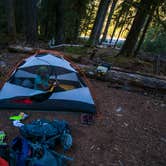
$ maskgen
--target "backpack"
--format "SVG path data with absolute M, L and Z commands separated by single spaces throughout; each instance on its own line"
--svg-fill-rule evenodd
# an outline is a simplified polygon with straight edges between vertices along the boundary
M 21 135 L 27 139 L 32 141 L 33 142 L 35 141 L 40 142 L 44 142 L 53 137 L 58 138 L 65 132 L 66 133 L 70 133 L 70 131 L 69 126 L 67 122 L 62 120 L 63 121 L 57 120 L 52 121 L 44 120 L 39 120 L 41 119 L 34 121 L 30 124 L 26 124 L 20 128 L 20 131 Z
M 66 162 L 66 160 L 72 160 L 71 158 L 55 152 L 55 147 L 59 142 L 62 146 L 64 151 L 69 149 L 72 145 L 72 138 L 70 134 L 69 124 L 65 121 L 55 120 L 54 121 L 42 120 L 39 119 L 34 121 L 30 124 L 24 124 L 26 125 L 20 127 L 20 131 L 21 137 L 17 137 L 12 141 L 11 148 L 11 161 L 12 165 L 10 166 L 49 166 L 64 166 Z
M 28 158 L 29 162 L 28 163 L 29 166 L 66 166 L 66 161 L 69 160 L 73 160 L 73 159 L 62 154 L 60 154 L 52 150 L 50 150 L 47 146 L 43 145 L 36 144 L 36 145 L 32 145 L 32 147 L 37 145 L 37 148 L 36 147 L 32 148 L 32 156 Z
M 66 164 L 66 160 L 72 160 L 72 158 L 65 156 L 54 151 L 49 149 L 46 145 L 42 145 L 38 143 L 35 143 L 35 144 L 29 141 L 22 137 L 15 137 L 17 138 L 13 139 L 11 146 L 11 155 L 10 165 L 13 166 L 65 166 Z
M 26 166 L 26 160 L 28 156 L 31 152 L 31 149 L 29 145 L 27 140 L 25 138 L 21 137 L 17 137 L 13 139 L 10 146 L 11 146 L 10 151 L 10 165 L 13 166 Z
M 25 124 L 24 126 L 20 127 L 20 132 L 23 137 L 30 141 L 34 143 L 36 142 L 47 145 L 50 148 L 54 148 L 56 144 L 61 143 L 61 146 L 62 144 L 64 150 L 68 150 L 72 145 L 72 137 L 70 134 L 70 130 L 69 126 L 67 122 L 63 120 L 53 120 L 55 121 L 41 120 L 40 119 L 35 121 L 34 121 L 30 124 Z

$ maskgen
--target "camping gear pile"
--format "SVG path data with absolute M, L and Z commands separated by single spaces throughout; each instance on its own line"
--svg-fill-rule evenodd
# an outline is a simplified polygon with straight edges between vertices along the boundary
M 104 80 L 107 73 L 110 69 L 111 67 L 111 65 L 107 63 L 102 63 L 98 65 L 96 69 L 96 73 L 94 74 L 96 74 L 96 78 L 99 79 Z
M 106 80 L 106 76 L 107 74 L 111 69 L 111 64 L 104 62 L 103 63 L 99 63 L 95 68 L 95 69 L 88 71 L 86 71 L 86 75 L 91 78 L 95 78 L 96 79 L 105 81 Z
M 24 125 L 21 121 L 27 118 L 29 116 L 23 112 L 21 112 L 17 115 L 11 116 L 9 119 L 13 121 L 13 126 L 18 127 L 20 127 Z
M 66 121 L 62 120 L 55 120 L 51 121 L 47 120 L 42 120 L 38 119 L 40 120 L 36 120 L 29 124 L 25 124 L 20 127 L 19 128 L 20 132 L 20 136 L 14 138 L 10 145 L 5 144 L 5 146 L 0 145 L 0 162 L 1 166 L 7 166 L 7 164 L 11 166 L 65 166 L 67 160 L 73 160 L 73 159 L 64 155 L 64 154 L 67 150 L 71 148 L 72 144 L 72 137 L 70 133 L 70 130 L 69 125 Z M 62 147 L 63 153 L 61 154 L 56 152 L 56 148 L 59 143 Z M 4 133 L 3 135 L 3 142 L 4 140 Z M 5 164 L 2 165 L 1 162 Z

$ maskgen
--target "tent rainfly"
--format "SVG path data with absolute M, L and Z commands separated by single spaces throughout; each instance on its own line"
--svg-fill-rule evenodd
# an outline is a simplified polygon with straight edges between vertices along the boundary
M 22 62 L 13 72 L 8 80 L 4 85 L 0 91 L 0 109 L 25 109 L 42 110 L 65 111 L 84 112 L 95 113 L 96 112 L 94 101 L 91 95 L 90 91 L 83 78 L 79 76 L 78 71 L 72 66 L 70 62 L 63 57 L 55 54 L 50 51 L 46 51 L 48 52 L 43 52 L 33 55 Z M 35 79 L 38 74 L 38 70 L 41 66 L 45 66 L 48 70 L 48 74 L 50 79 L 54 79 L 58 80 L 60 89 L 56 87 L 53 92 L 44 91 L 35 89 Z

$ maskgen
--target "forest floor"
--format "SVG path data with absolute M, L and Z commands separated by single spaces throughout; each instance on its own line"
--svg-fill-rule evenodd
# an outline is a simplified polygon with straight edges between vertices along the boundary
M 73 146 L 66 154 L 74 158 L 73 162 L 69 163 L 69 165 L 82 166 L 166 166 L 166 160 L 166 104 L 162 100 L 154 98 L 150 96 L 146 96 L 139 94 L 118 89 L 109 88 L 110 83 L 93 80 L 91 80 L 96 98 L 96 103 L 97 101 L 99 115 L 95 119 L 94 125 L 87 126 L 80 123 L 80 113 L 53 112 L 47 111 L 43 112 L 25 111 L 29 114 L 29 118 L 23 122 L 28 123 L 35 119 L 43 118 L 52 120 L 53 119 L 64 119 L 68 121 L 71 127 L 73 138 Z M 9 116 L 17 114 L 20 111 L 1 110 L 0 117 L 0 130 L 4 130 L 7 134 L 8 141 L 17 136 L 19 132 L 17 128 L 13 127 L 11 121 L 9 121 Z M 4 79 L 9 70 L 21 59 L 26 55 L 20 54 L 16 54 L 6 53 L 0 55 L 0 60 L 5 62 L 3 73 L 1 72 L 0 82 L 4 81 Z M 117 111 L 121 107 L 121 112 Z
M 111 65 L 112 66 L 118 67 L 136 72 L 145 73 L 154 74 L 154 73 L 156 69 L 156 64 L 154 61 L 155 57 L 159 55 L 157 55 L 152 53 L 141 53 L 136 57 L 131 57 L 115 56 L 118 54 L 119 50 L 114 49 L 110 47 L 106 48 L 98 48 L 80 47 L 67 47 L 61 50 L 66 53 L 66 55 L 73 57 L 73 60 L 77 60 L 82 59 L 78 57 L 81 57 L 88 58 L 94 49 L 96 50 L 96 55 L 95 53 L 94 59 L 99 59 L 103 61 L 109 62 Z M 166 55 L 165 57 L 164 55 L 160 57 L 160 63 L 159 67 L 160 75 L 164 76 L 165 74 L 166 76 Z

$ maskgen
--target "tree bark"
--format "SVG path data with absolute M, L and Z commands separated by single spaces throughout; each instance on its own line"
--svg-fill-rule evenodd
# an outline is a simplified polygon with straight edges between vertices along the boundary
M 123 30 L 123 28 L 125 24 L 128 14 L 129 11 L 127 11 L 124 17 L 124 19 L 122 19 L 123 25 L 122 23 L 121 28 L 117 38 L 113 47 L 115 48 L 117 44 L 121 34 Z
M 152 1 L 142 0 L 141 1 L 137 10 L 137 12 L 131 28 L 124 44 L 119 54 L 120 55 L 128 56 L 132 56 L 136 55 L 134 53 L 137 41 L 142 28 L 145 22 L 146 18 L 147 15 L 150 9 L 152 4 L 155 5 L 156 5 L 155 1 L 151 0 Z
M 104 42 L 107 36 L 108 30 L 111 23 L 113 12 L 114 14 L 114 10 L 116 6 L 118 0 L 113 0 L 109 13 L 109 14 L 106 25 L 104 30 L 103 35 L 101 42 L 102 44 L 103 40 Z
M 87 14 L 87 18 L 85 20 L 85 24 L 84 22 L 83 27 L 81 31 L 84 32 L 84 36 L 86 36 L 88 32 L 89 28 L 90 23 L 91 25 L 93 14 L 94 16 L 95 4 L 92 3 L 91 6 L 90 10 L 89 8 L 89 13 Z
M 118 14 L 116 21 L 116 23 L 113 31 L 111 35 L 110 43 L 111 43 L 115 34 L 116 30 L 119 25 L 120 21 L 120 17 L 121 17 L 124 11 L 124 3 L 126 3 L 126 0 L 124 0 L 123 5 L 122 3 L 122 7 L 119 13 Z
M 104 22 L 107 12 L 109 5 L 111 0 L 101 0 L 99 6 L 97 14 L 93 27 L 90 37 L 90 39 L 89 39 L 92 45 L 94 45 L 98 44 L 101 33 L 103 26 Z
M 117 44 L 121 34 L 123 30 L 124 24 L 123 24 L 120 29 L 118 36 L 116 39 L 115 44 L 114 43 L 113 48 L 115 48 Z
M 147 21 L 143 29 L 143 31 L 141 35 L 140 40 L 139 39 L 138 44 L 135 50 L 134 56 L 135 55 L 137 55 L 144 40 L 148 27 L 152 19 L 152 15 L 148 15 L 147 18 L 148 16 Z
M 92 4 L 91 13 L 90 11 L 89 19 L 87 23 L 87 26 L 85 27 L 87 27 L 85 32 L 85 36 L 87 36 L 89 29 L 90 31 L 89 25 L 94 22 L 92 20 L 94 19 L 92 19 L 95 14 L 94 15 L 95 11 L 95 4 Z
M 56 20 L 55 35 L 55 44 L 58 44 L 56 45 L 64 43 L 64 36 L 65 38 L 64 33 L 64 0 L 59 0 L 61 1 L 57 1 L 55 12 L 56 12 Z
M 24 31 L 24 21 L 23 12 L 24 8 L 23 10 L 23 5 L 24 1 L 22 0 L 15 0 L 15 18 L 16 30 L 18 34 L 25 32 Z M 21 20 L 20 17 L 20 16 L 22 16 Z
M 38 0 L 26 0 L 25 3 L 25 19 L 26 25 L 25 29 L 26 35 L 25 33 L 26 38 L 26 42 L 29 44 L 35 45 L 37 38 L 37 4 Z
M 16 31 L 15 16 L 14 1 L 15 0 L 7 0 L 5 1 L 6 3 L 6 11 L 7 15 L 8 27 L 8 34 L 14 42 L 16 38 Z
M 143 42 L 148 28 L 152 20 L 154 13 L 154 12 L 157 7 L 156 5 L 153 5 L 150 12 L 149 13 L 147 17 L 147 22 L 146 20 L 145 24 L 143 28 L 143 31 L 139 40 L 137 46 L 135 50 L 135 53 L 133 54 L 137 55 Z
M 165 79 L 161 79 L 153 76 L 147 76 L 139 74 L 133 73 L 129 73 L 121 71 L 113 70 L 108 73 L 108 79 L 114 81 L 118 82 L 122 84 L 128 83 L 127 84 L 129 85 L 143 88 L 143 89 L 147 88 L 149 89 L 153 89 L 166 93 L 166 81 Z
M 158 91 L 166 94 L 166 79 L 163 78 L 158 76 L 139 73 L 131 72 L 124 70 L 120 68 L 111 68 L 110 72 L 109 70 L 105 78 L 106 82 L 107 81 L 118 83 L 123 85 L 127 85 L 126 84 L 133 87 L 138 87 L 143 89 L 156 90 Z M 95 70 L 94 67 L 83 65 L 78 66 L 87 73 L 87 76 L 89 76 L 88 73 L 89 71 L 93 71 Z

